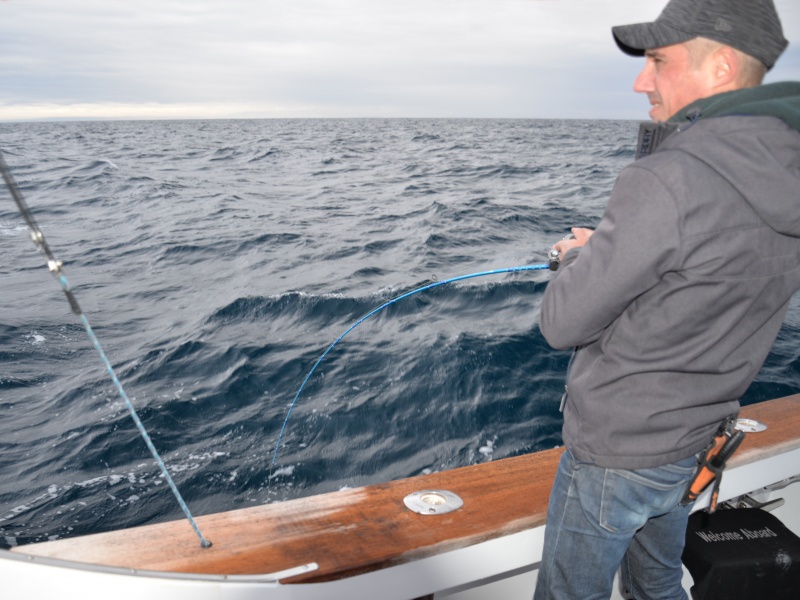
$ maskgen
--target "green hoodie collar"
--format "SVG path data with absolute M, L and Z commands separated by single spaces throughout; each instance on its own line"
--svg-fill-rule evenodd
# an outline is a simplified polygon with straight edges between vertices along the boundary
M 769 116 L 780 118 L 796 131 L 800 132 L 800 82 L 779 82 L 724 93 L 698 100 L 684 108 L 668 120 L 669 123 L 683 123 L 709 117 L 738 115 Z

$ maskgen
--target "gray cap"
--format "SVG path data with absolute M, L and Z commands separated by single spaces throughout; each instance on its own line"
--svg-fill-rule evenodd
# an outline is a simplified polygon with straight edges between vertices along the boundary
M 671 0 L 654 22 L 619 26 L 611 28 L 615 40 L 622 51 L 633 56 L 642 56 L 645 50 L 681 43 L 699 37 L 709 38 L 739 50 L 759 60 L 770 70 L 788 44 L 783 35 L 781 23 L 772 0 Z

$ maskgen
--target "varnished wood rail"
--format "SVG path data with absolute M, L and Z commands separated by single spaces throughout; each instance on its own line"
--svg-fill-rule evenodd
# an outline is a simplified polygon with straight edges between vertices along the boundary
M 287 579 L 283 583 L 316 582 L 338 579 L 397 565 L 544 525 L 549 494 L 562 448 L 397 481 L 284 502 L 198 517 L 199 526 L 214 546 L 202 550 L 188 522 L 178 521 L 19 547 L 14 551 L 31 555 L 140 570 L 233 575 L 270 574 L 316 561 L 319 570 Z M 745 407 L 740 416 L 767 423 L 768 431 L 748 435 L 729 466 L 742 465 L 800 448 L 800 394 Z M 402 500 L 409 492 L 439 488 L 457 493 L 465 503 L 461 509 L 445 515 L 420 515 L 406 509 Z

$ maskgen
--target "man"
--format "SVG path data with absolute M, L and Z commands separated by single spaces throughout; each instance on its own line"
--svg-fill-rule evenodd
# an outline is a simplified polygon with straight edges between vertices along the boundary
M 563 261 L 544 294 L 539 327 L 554 348 L 576 348 L 567 377 L 567 391 L 562 399 L 564 452 L 552 490 L 544 546 L 535 599 L 609 599 L 616 570 L 621 567 L 623 587 L 637 600 L 687 598 L 681 587 L 681 559 L 689 508 L 680 503 L 694 472 L 698 454 L 708 445 L 721 422 L 738 412 L 738 400 L 755 377 L 780 328 L 790 299 L 800 285 L 800 82 L 758 85 L 787 45 L 772 0 L 671 0 L 655 22 L 615 27 L 612 34 L 624 52 L 645 57 L 645 65 L 633 88 L 649 98 L 654 124 L 645 124 L 640 134 L 638 160 L 621 172 L 597 230 L 573 229 L 575 238 L 557 243 Z

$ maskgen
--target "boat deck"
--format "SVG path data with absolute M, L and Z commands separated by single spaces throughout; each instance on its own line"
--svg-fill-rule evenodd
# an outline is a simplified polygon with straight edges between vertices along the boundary
M 304 583 L 328 581 L 370 572 L 544 525 L 549 494 L 562 449 L 557 449 L 367 487 L 347 490 L 312 497 L 198 517 L 198 525 L 214 546 L 203 550 L 189 523 L 183 520 L 14 548 L 17 553 L 139 570 L 228 575 L 248 575 L 274 573 L 316 562 L 318 570 L 284 579 L 282 583 Z M 729 463 L 732 468 L 800 448 L 800 394 L 745 407 L 740 416 L 768 424 L 767 431 L 749 434 Z M 444 515 L 419 515 L 407 509 L 402 501 L 407 494 L 422 490 L 448 490 L 459 495 L 464 503 L 462 508 Z

